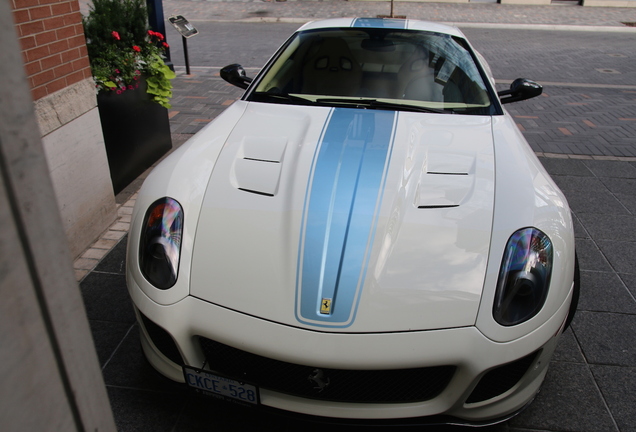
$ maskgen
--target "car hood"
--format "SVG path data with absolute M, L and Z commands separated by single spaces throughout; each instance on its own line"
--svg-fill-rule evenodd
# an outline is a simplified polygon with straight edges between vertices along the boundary
M 231 132 L 211 174 L 199 216 L 192 258 L 190 295 L 236 311 L 286 325 L 325 331 L 354 332 L 386 332 L 447 328 L 474 325 L 483 287 L 490 241 L 494 200 L 494 165 L 491 117 L 249 103 Z

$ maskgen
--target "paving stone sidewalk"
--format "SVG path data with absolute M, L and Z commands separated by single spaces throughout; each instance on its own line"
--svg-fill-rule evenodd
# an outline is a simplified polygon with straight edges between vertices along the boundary
M 636 8 L 616 8 L 551 5 L 546 6 L 530 5 L 514 5 L 490 3 L 434 3 L 411 1 L 404 2 L 396 1 L 394 5 L 394 15 L 407 15 L 407 18 L 456 23 L 482 23 L 593 26 L 625 27 L 624 22 L 636 22 Z M 224 1 L 210 0 L 194 1 L 190 0 L 163 0 L 165 17 L 180 14 L 193 21 L 211 20 L 218 21 L 298 20 L 305 21 L 324 18 L 362 16 L 372 17 L 390 14 L 390 3 L 386 1 L 308 0 L 289 1 L 235 0 Z
M 636 90 L 622 90 L 579 88 L 566 88 L 552 86 L 544 88 L 544 96 L 508 107 L 532 148 L 539 154 L 551 154 L 600 157 L 636 161 Z M 217 68 L 194 68 L 188 76 L 183 67 L 176 67 L 178 76 L 174 84 L 174 96 L 170 112 L 172 132 L 176 134 L 194 134 L 200 130 L 228 106 L 242 95 L 242 90 L 228 84 L 219 77 Z M 500 84 L 501 90 L 507 85 Z
M 629 23 L 636 23 L 636 8 L 570 6 L 561 4 L 543 5 L 517 5 L 490 3 L 439 3 L 411 0 L 394 2 L 394 15 L 403 15 L 411 19 L 420 19 L 457 24 L 482 24 L 564 26 L 599 27 L 609 27 L 618 30 L 630 29 Z M 303 22 L 317 19 L 360 16 L 371 17 L 390 14 L 390 2 L 379 0 L 362 1 L 334 0 L 290 0 L 286 1 L 242 0 L 162 0 L 165 19 L 173 15 L 183 15 L 193 22 L 208 21 L 250 22 L 257 21 L 270 22 L 274 21 Z M 80 0 L 81 13 L 87 14 L 91 0 Z
M 542 158 L 542 162 L 566 195 L 574 213 L 576 242 L 581 266 L 581 295 L 578 311 L 571 328 L 563 334 L 553 358 L 542 390 L 527 410 L 508 422 L 481 430 L 485 432 L 574 431 L 586 432 L 609 431 L 633 431 L 636 421 L 636 272 L 636 162 Z M 96 348 L 117 426 L 119 431 L 175 432 L 214 431 L 260 431 L 305 432 L 331 430 L 365 431 L 369 428 L 327 426 L 220 403 L 189 392 L 186 388 L 159 375 L 143 357 L 133 310 L 127 291 L 125 277 L 126 235 L 80 284 Z M 459 432 L 475 429 L 453 427 L 431 427 L 417 430 Z M 373 430 L 396 431 L 389 427 L 378 427 Z
M 485 430 L 498 432 L 559 431 L 634 431 L 636 423 L 636 157 L 636 88 L 582 88 L 547 85 L 544 96 L 508 108 L 535 151 L 566 196 L 574 213 L 577 246 L 582 272 L 582 292 L 577 315 L 571 328 L 563 335 L 540 394 L 527 410 L 511 421 Z M 125 283 L 126 234 L 139 181 L 118 197 L 120 219 L 81 261 L 86 268 L 77 270 L 90 324 L 118 430 L 129 431 L 324 431 L 327 427 L 245 410 L 201 399 L 156 373 L 142 357 L 136 323 Z M 636 9 L 397 2 L 396 13 L 445 22 L 587 26 L 593 32 L 601 26 L 623 29 L 621 22 L 636 21 Z M 375 15 L 387 12 L 387 2 L 305 1 L 272 2 L 164 0 L 165 17 L 178 13 L 200 21 L 296 21 L 333 16 Z M 174 141 L 177 145 L 209 123 L 243 93 L 220 79 L 217 67 L 194 67 L 190 76 L 182 65 L 177 65 L 173 106 L 169 111 Z M 437 432 L 464 430 L 450 427 L 426 429 Z M 497 76 L 503 77 L 509 69 L 500 69 Z M 247 70 L 253 76 L 257 68 Z

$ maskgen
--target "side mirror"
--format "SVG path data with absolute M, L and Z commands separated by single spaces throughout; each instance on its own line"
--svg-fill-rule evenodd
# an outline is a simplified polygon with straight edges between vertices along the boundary
M 220 76 L 226 81 L 231 84 L 246 90 L 253 79 L 246 76 L 246 73 L 243 67 L 239 64 L 232 64 L 222 68 L 220 72 Z
M 498 92 L 498 95 L 502 104 L 504 104 L 529 99 L 538 96 L 542 93 L 542 86 L 534 81 L 523 78 L 518 78 L 511 83 L 510 88 L 511 89 Z

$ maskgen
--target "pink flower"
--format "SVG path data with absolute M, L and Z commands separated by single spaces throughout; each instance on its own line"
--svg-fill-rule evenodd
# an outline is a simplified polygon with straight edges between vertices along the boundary
M 115 69 L 115 73 L 119 74 L 120 73 L 121 73 L 119 69 Z
M 141 52 L 141 48 L 138 46 L 134 45 L 132 48 L 133 50 L 137 52 Z
M 128 85 L 128 90 L 133 90 L 134 89 L 133 85 Z
M 122 90 L 117 89 L 119 90 L 116 91 L 116 95 L 117 93 L 118 95 L 122 93 Z
M 121 40 L 120 35 L 119 36 L 118 32 L 114 31 L 111 33 L 113 37 L 117 40 Z

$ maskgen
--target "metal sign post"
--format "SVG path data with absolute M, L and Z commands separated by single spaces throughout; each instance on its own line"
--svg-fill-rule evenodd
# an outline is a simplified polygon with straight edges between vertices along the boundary
M 187 45 L 187 39 L 197 34 L 198 34 L 198 30 L 191 25 L 186 18 L 180 15 L 176 15 L 169 18 L 170 23 L 174 26 L 181 35 L 182 39 L 186 69 L 186 73 L 190 75 L 189 55 Z

